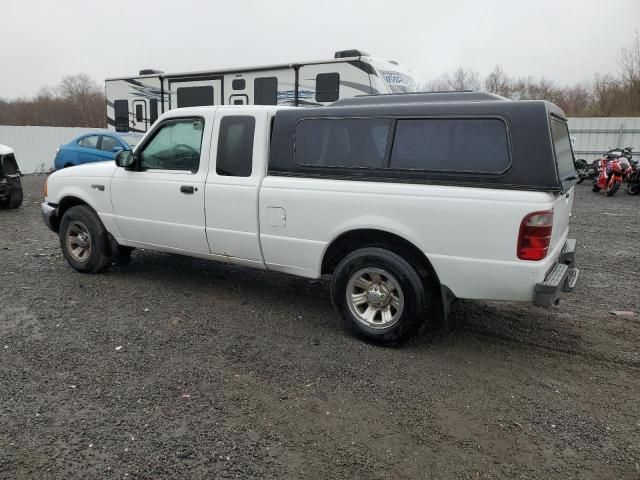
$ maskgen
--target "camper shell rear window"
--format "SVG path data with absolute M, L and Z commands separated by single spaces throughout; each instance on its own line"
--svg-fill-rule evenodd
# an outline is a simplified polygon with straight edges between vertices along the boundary
M 576 175 L 573 152 L 570 138 L 567 123 L 552 115 L 551 120 L 551 131 L 556 159 L 559 179 L 563 182 L 569 180 L 573 180 Z

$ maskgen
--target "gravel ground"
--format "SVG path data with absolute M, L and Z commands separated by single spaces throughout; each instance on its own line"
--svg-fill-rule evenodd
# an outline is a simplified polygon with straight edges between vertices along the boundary
M 63 260 L 56 236 L 45 228 L 39 213 L 43 176 L 24 177 L 25 203 L 18 211 L 0 211 L 0 479 L 127 478 L 145 479 L 278 478 L 341 479 L 473 478 L 640 478 L 640 258 L 640 198 L 620 193 L 614 199 L 592 193 L 588 186 L 578 186 L 571 232 L 579 241 L 578 263 L 582 270 L 577 290 L 558 306 L 548 310 L 520 304 L 465 302 L 456 309 L 460 329 L 439 336 L 429 331 L 398 349 L 373 347 L 352 337 L 339 325 L 331 307 L 327 283 L 145 251 L 136 251 L 131 265 L 93 276 L 76 273 Z M 619 318 L 608 313 L 612 310 L 635 310 L 636 316 Z

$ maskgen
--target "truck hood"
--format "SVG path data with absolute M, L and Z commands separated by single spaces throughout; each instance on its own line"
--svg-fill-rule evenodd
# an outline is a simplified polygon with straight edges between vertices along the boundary
M 114 161 L 106 161 L 102 162 L 89 163 L 70 167 L 55 171 L 51 176 L 51 178 L 73 177 L 78 178 L 84 177 L 99 178 L 110 178 L 118 167 L 116 166 Z

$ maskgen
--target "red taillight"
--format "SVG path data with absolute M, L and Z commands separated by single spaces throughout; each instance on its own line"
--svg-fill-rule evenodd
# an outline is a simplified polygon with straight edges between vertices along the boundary
M 521 223 L 518 240 L 517 255 L 519 259 L 537 261 L 546 257 L 549 247 L 551 238 L 553 222 L 553 211 L 541 211 L 531 213 L 524 217 Z

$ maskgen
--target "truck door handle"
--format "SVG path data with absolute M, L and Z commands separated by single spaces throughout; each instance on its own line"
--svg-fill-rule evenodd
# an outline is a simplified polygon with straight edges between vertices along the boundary
M 193 194 L 195 190 L 193 186 L 182 185 L 180 188 L 181 193 L 189 194 Z

